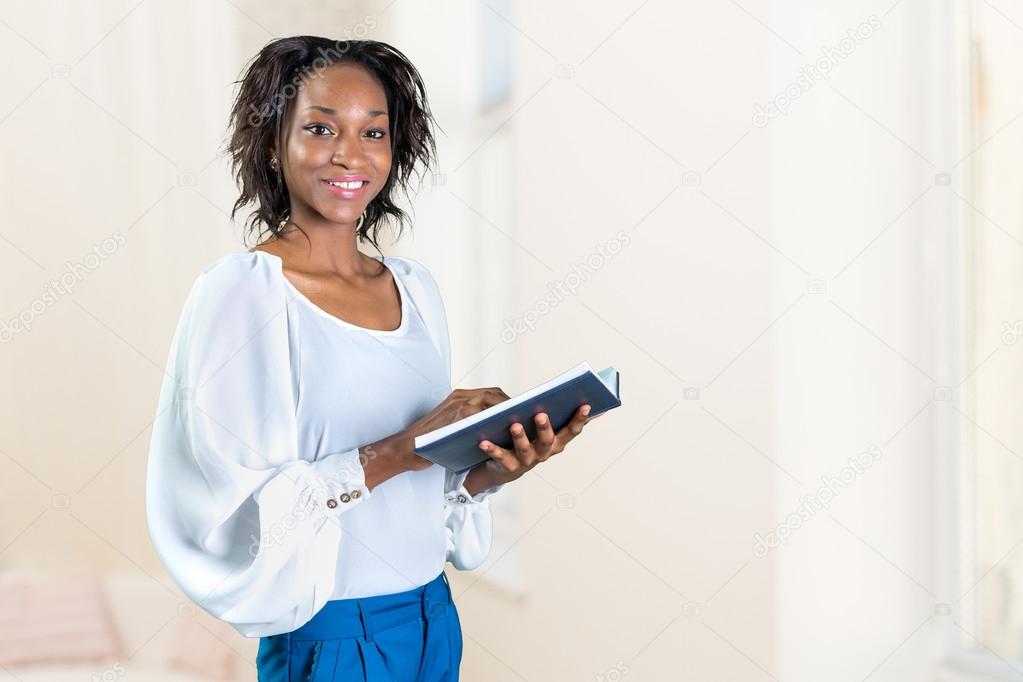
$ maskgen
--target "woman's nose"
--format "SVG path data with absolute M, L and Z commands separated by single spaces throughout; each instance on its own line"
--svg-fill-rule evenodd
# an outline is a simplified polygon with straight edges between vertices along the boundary
M 360 154 L 357 141 L 350 136 L 340 135 L 331 159 L 332 163 L 345 165 L 358 161 Z

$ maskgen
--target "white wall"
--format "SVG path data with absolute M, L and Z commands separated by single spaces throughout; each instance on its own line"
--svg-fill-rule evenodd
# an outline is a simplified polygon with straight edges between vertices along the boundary
M 959 113 L 956 109 L 958 44 L 952 9 L 943 3 L 903 3 L 896 6 L 828 4 L 811 13 L 778 4 L 770 20 L 793 44 L 805 47 L 807 60 L 775 42 L 775 82 L 781 83 L 794 66 L 821 55 L 821 46 L 837 46 L 843 34 L 875 14 L 877 30 L 836 67 L 831 77 L 794 102 L 789 116 L 771 123 L 775 244 L 824 282 L 826 294 L 806 294 L 799 282 L 778 289 L 778 306 L 801 298 L 770 335 L 776 371 L 776 447 L 781 461 L 807 483 L 804 489 L 787 485 L 777 499 L 777 521 L 800 506 L 799 495 L 823 485 L 822 476 L 837 477 L 849 459 L 876 445 L 877 458 L 838 492 L 828 509 L 819 511 L 792 533 L 791 541 L 778 552 L 779 679 L 855 679 L 928 680 L 951 623 L 938 606 L 958 597 L 942 579 L 938 529 L 955 517 L 942 511 L 955 499 L 935 497 L 952 443 L 940 438 L 952 412 L 941 398 L 941 387 L 955 386 L 965 377 L 956 359 L 956 253 L 959 213 L 949 185 L 936 184 L 937 175 L 948 172 L 953 186 L 959 186 Z

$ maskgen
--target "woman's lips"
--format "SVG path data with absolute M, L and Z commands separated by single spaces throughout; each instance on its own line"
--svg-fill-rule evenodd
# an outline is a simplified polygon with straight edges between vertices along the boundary
M 362 181 L 362 186 L 357 189 L 350 189 L 330 184 L 330 182 L 325 180 L 326 181 L 322 181 L 330 192 L 336 197 L 342 199 L 353 199 L 359 197 L 366 189 L 369 183 L 366 181 Z

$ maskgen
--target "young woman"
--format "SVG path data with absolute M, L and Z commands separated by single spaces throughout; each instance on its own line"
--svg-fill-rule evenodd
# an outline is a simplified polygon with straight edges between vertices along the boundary
M 414 166 L 435 161 L 433 122 L 419 73 L 399 50 L 378 41 L 340 41 L 302 35 L 266 44 L 246 69 L 232 112 L 229 150 L 241 194 L 232 212 L 253 203 L 248 229 L 269 237 L 249 250 L 220 257 L 205 267 L 189 291 L 172 343 L 153 433 L 147 475 L 147 516 L 153 543 L 168 571 L 189 598 L 248 637 L 261 637 L 256 664 L 260 682 L 352 680 L 457 680 L 462 651 L 460 624 L 443 568 L 447 560 L 460 570 L 477 568 L 487 557 L 493 532 L 488 497 L 566 447 L 589 420 L 585 406 L 556 434 L 544 414 L 535 415 L 539 435 L 530 443 L 519 424 L 512 425 L 513 449 L 481 443 L 491 460 L 457 476 L 412 453 L 413 438 L 508 399 L 500 387 L 452 390 L 447 322 L 438 286 L 424 265 L 407 258 L 364 255 L 356 242 L 371 241 L 389 216 L 402 225 L 408 216 L 393 201 L 398 188 L 406 191 Z

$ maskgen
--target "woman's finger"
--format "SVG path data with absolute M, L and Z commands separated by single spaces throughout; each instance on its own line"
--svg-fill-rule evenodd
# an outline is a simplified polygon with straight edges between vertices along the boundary
M 534 447 L 539 444 L 544 447 L 548 447 L 554 442 L 555 434 L 550 421 L 549 416 L 545 413 L 538 413 L 534 418 L 537 430 L 537 436 L 534 442 Z
M 583 405 L 582 404 L 568 424 L 557 432 L 555 449 L 562 450 L 575 436 L 579 435 L 588 419 L 589 405 Z
M 512 436 L 513 444 L 516 455 L 524 465 L 528 466 L 532 464 L 535 454 L 523 426 L 517 422 L 508 427 Z
M 521 464 L 515 453 L 511 451 L 496 445 L 489 441 L 485 440 L 480 442 L 480 447 L 489 457 L 497 462 L 507 471 L 512 473 L 517 472 Z
M 533 443 L 533 447 L 537 454 L 537 461 L 544 461 L 554 454 L 553 449 L 556 437 L 550 422 L 549 416 L 545 413 L 539 413 L 534 416 L 537 430 L 537 436 Z
M 498 387 L 488 387 L 490 388 L 482 389 L 483 393 L 481 394 L 487 396 L 487 401 L 491 404 L 497 404 L 510 398 L 503 390 Z
M 500 398 L 499 402 L 502 402 L 511 398 L 505 391 L 498 387 L 493 387 L 491 390 Z
M 573 418 L 566 427 L 573 437 L 581 433 L 583 427 L 588 420 L 588 416 L 591 409 L 590 405 L 584 403 L 576 412 Z

